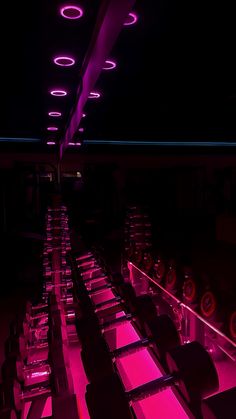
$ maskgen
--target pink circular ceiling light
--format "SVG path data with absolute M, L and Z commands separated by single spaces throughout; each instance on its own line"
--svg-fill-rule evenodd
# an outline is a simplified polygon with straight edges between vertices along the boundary
M 59 117 L 63 114 L 61 112 L 53 111 L 49 112 L 48 111 L 48 115 L 52 117 Z
M 75 64 L 75 59 L 71 57 L 65 56 L 57 56 L 59 57 L 55 57 L 53 60 L 56 65 L 61 66 L 67 67 L 72 66 Z
M 67 19 L 69 19 L 73 20 L 81 18 L 83 15 L 83 9 L 80 7 L 73 5 L 68 5 L 61 7 L 60 12 L 61 16 Z
M 46 128 L 48 129 L 46 130 L 51 131 L 58 131 L 58 127 L 52 126 Z
M 66 96 L 67 94 L 68 93 L 64 90 L 51 90 L 50 93 L 51 95 L 56 96 Z
M 116 62 L 115 62 L 112 60 L 107 60 L 106 59 L 105 64 L 103 68 L 103 70 L 111 70 L 115 68 L 116 68 L 117 65 Z
M 82 113 L 82 117 L 86 117 L 86 113 Z
M 129 26 L 135 24 L 137 22 L 138 18 L 137 14 L 133 12 L 130 12 L 127 17 L 124 23 L 124 26 Z
M 89 99 L 96 99 L 100 97 L 101 96 L 100 93 L 95 91 L 91 91 L 89 95 L 88 96 Z
M 82 127 L 77 130 L 80 132 L 84 132 L 84 128 Z

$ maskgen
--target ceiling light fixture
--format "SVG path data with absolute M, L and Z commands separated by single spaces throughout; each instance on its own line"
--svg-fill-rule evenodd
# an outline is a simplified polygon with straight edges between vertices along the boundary
M 89 95 L 88 96 L 89 99 L 96 99 L 100 97 L 101 96 L 99 92 L 91 91 Z
M 84 128 L 82 127 L 77 130 L 80 132 L 84 132 Z
M 53 111 L 49 112 L 48 111 L 48 115 L 52 117 L 59 117 L 63 114 L 61 112 Z
M 61 7 L 60 12 L 61 16 L 67 19 L 69 19 L 73 20 L 81 18 L 83 15 L 83 9 L 80 7 L 73 5 L 68 5 Z
M 59 57 L 55 57 L 53 60 L 56 65 L 61 66 L 67 67 L 72 66 L 75 64 L 75 59 L 71 57 L 65 56 L 57 56 Z
M 71 142 L 69 142 L 68 145 L 71 146 L 81 146 L 81 142 L 75 142 L 77 143 Z
M 86 117 L 86 113 L 82 113 L 82 117 Z
M 130 12 L 127 17 L 123 25 L 125 26 L 129 26 L 135 24 L 137 22 L 138 18 L 137 14 L 133 12 Z
M 103 70 L 111 70 L 115 68 L 116 68 L 117 65 L 116 62 L 115 62 L 112 60 L 107 60 L 106 59 L 105 64 L 103 68 Z
M 47 141 L 47 145 L 55 145 L 56 144 L 55 141 Z
M 48 129 L 46 130 L 51 131 L 58 131 L 58 127 L 52 126 L 46 128 Z
M 64 90 L 51 90 L 50 93 L 51 95 L 56 96 L 66 96 L 67 94 L 68 93 Z

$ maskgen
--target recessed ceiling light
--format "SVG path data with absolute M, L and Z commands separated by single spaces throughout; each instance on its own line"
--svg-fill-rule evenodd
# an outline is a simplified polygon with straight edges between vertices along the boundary
M 53 60 L 56 65 L 63 66 L 67 67 L 72 66 L 75 64 L 75 59 L 71 57 L 65 56 L 57 56 L 59 57 L 55 57 Z
M 86 117 L 86 113 L 82 113 L 82 117 Z
M 127 17 L 124 23 L 124 26 L 129 26 L 135 24 L 137 22 L 138 18 L 137 14 L 133 13 L 135 12 L 130 12 Z
M 60 12 L 63 17 L 67 19 L 72 19 L 72 20 L 81 18 L 83 15 L 83 9 L 80 7 L 73 5 L 68 5 L 61 7 Z
M 47 145 L 55 145 L 56 144 L 55 141 L 47 141 Z
M 112 60 L 107 60 L 106 59 L 105 64 L 103 68 L 103 70 L 111 70 L 115 68 L 116 68 L 117 65 L 116 62 L 115 62 Z
M 51 131 L 58 131 L 58 127 L 52 126 L 46 128 L 48 129 L 46 130 Z
M 77 130 L 80 132 L 84 132 L 84 128 L 82 127 Z
M 51 95 L 56 96 L 66 96 L 67 94 L 68 93 L 64 90 L 51 90 L 50 93 Z
M 48 115 L 52 117 L 59 117 L 63 114 L 61 112 L 53 111 L 49 112 L 48 111 Z
M 101 96 L 99 92 L 91 91 L 89 95 L 88 94 L 88 98 L 93 99 L 99 98 Z

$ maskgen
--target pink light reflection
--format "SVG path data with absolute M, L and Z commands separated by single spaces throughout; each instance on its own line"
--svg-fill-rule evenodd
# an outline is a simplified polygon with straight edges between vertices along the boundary
M 71 57 L 65 56 L 57 56 L 59 57 L 55 57 L 54 60 L 53 60 L 56 65 L 68 67 L 69 66 L 73 66 L 75 63 L 75 59 Z
M 86 117 L 86 113 L 82 113 L 82 117 Z
M 53 141 L 47 141 L 47 145 L 54 145 L 57 144 Z
M 82 127 L 77 130 L 80 132 L 84 132 L 84 128 Z
M 75 142 L 69 142 L 68 145 L 71 146 L 81 146 L 81 143 L 79 142 L 73 143 Z
M 67 91 L 63 90 L 51 90 L 50 93 L 51 95 L 56 96 L 65 96 L 67 95 Z
M 111 70 L 115 68 L 116 68 L 117 65 L 115 61 L 111 60 L 107 60 L 106 59 L 105 64 L 103 68 L 103 70 Z
M 100 97 L 101 95 L 99 92 L 91 91 L 89 95 L 88 96 L 89 99 L 96 99 Z
M 125 26 L 129 26 L 135 24 L 137 22 L 138 18 L 137 14 L 133 12 L 130 12 L 123 25 Z
M 58 131 L 58 127 L 52 126 L 46 128 L 48 129 L 46 130 L 51 131 Z
M 78 400 L 78 406 L 80 415 L 78 416 L 84 419 L 88 419 L 90 418 L 87 407 L 85 398 L 86 388 L 88 381 L 86 375 L 84 371 L 83 365 L 80 354 L 81 352 L 80 342 L 69 346 L 69 357 L 72 376 L 74 387 L 74 391 L 77 396 Z
M 140 339 L 139 335 L 134 328 L 131 323 L 131 322 L 128 321 L 119 325 L 118 325 L 112 329 L 108 330 L 104 332 L 104 336 L 108 344 L 111 351 L 117 348 L 119 348 L 130 343 L 136 342 Z
M 63 114 L 61 112 L 53 111 L 49 112 L 48 111 L 48 115 L 52 117 L 59 117 Z
M 126 390 L 128 391 L 141 385 L 163 376 L 162 372 L 158 367 L 147 348 L 145 348 L 137 352 L 118 358 L 116 364 Z M 154 418 L 153 413 L 158 411 L 158 418 L 163 419 L 168 419 L 172 418 L 185 419 L 189 418 L 189 417 L 175 396 L 171 389 L 167 389 L 154 395 L 137 402 L 131 403 L 137 417 L 144 418 Z
M 83 12 L 82 8 L 74 5 L 68 5 L 61 7 L 60 12 L 61 16 L 67 19 L 72 19 L 72 20 L 81 18 L 83 16 Z
M 107 290 L 105 290 L 99 291 L 95 293 L 91 296 L 91 300 L 92 300 L 94 304 L 105 303 L 106 301 L 111 299 L 114 298 L 114 293 L 109 289 Z

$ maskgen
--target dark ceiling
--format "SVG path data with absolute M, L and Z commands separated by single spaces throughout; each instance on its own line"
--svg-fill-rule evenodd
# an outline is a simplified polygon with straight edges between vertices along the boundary
M 135 140 L 139 141 L 180 140 L 221 140 L 234 141 L 235 137 L 236 86 L 235 49 L 236 29 L 233 5 L 226 1 L 220 3 L 204 0 L 196 2 L 171 0 L 145 0 L 136 2 L 135 10 L 140 18 L 135 25 L 124 27 L 111 54 L 117 62 L 117 68 L 111 72 L 103 71 L 95 87 L 101 94 L 101 98 L 89 101 L 84 110 L 87 115 L 82 121 L 82 125 L 85 129 L 82 137 L 86 140 Z M 57 124 L 60 130 L 55 139 L 61 136 L 74 102 L 79 79 L 79 72 L 90 41 L 100 3 L 99 0 L 85 1 L 77 0 L 84 9 L 84 15 L 81 19 L 72 21 L 62 18 L 59 13 L 60 6 L 66 2 L 44 0 L 22 2 L 5 2 L 2 18 L 7 22 L 2 29 L 1 113 L 0 136 L 39 138 L 44 144 L 49 136 L 46 130 L 47 126 Z M 68 54 L 76 58 L 76 66 L 69 68 L 57 67 L 51 59 L 57 55 Z M 64 98 L 57 98 L 50 96 L 49 89 L 54 88 L 67 88 L 70 93 Z M 63 111 L 63 118 L 54 120 L 46 114 L 51 110 Z

